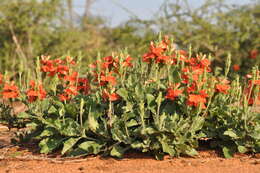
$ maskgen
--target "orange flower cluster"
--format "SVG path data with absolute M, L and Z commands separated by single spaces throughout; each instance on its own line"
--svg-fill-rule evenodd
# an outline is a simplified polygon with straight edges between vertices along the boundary
M 170 61 L 171 57 L 169 56 L 164 55 L 164 54 L 169 47 L 170 42 L 167 36 L 166 38 L 165 36 L 164 40 L 163 40 L 157 45 L 156 46 L 154 42 L 151 42 L 150 47 L 150 51 L 147 53 L 143 55 L 143 61 L 149 63 L 151 63 L 153 61 L 156 63 L 165 63 Z
M 156 63 L 165 64 L 176 65 L 178 61 L 184 65 L 180 71 L 181 73 L 181 82 L 174 85 L 171 84 L 169 88 L 166 91 L 165 98 L 173 101 L 177 99 L 180 95 L 186 96 L 186 105 L 193 107 L 199 107 L 199 105 L 202 109 L 206 109 L 207 99 L 209 97 L 208 93 L 213 91 L 206 89 L 200 89 L 203 88 L 208 88 L 208 84 L 209 80 L 205 74 L 212 72 L 210 67 L 211 63 L 207 58 L 199 56 L 198 55 L 194 57 L 189 57 L 186 51 L 182 50 L 176 50 L 171 55 L 169 50 L 174 50 L 170 47 L 170 43 L 166 36 L 164 40 L 157 44 L 153 43 L 150 44 L 150 48 L 149 52 L 143 55 L 143 61 L 149 63 L 149 64 L 153 62 Z M 215 91 L 219 93 L 227 94 L 230 87 L 228 83 L 218 83 L 215 87 Z
M 67 58 L 66 56 L 66 61 L 64 61 L 60 59 L 50 60 L 50 57 L 48 56 L 42 56 L 41 65 L 42 63 L 41 70 L 44 72 L 48 74 L 48 76 L 54 76 L 56 73 L 60 79 L 64 78 L 65 76 L 69 74 L 69 69 L 70 69 L 68 65 L 74 65 L 76 64 L 74 60 L 72 60 L 72 58 L 68 56 Z
M 228 80 L 222 79 L 223 80 L 219 80 L 218 83 L 217 85 L 216 83 L 216 91 L 220 93 L 228 94 L 228 90 L 231 88 L 229 84 L 230 82 Z
M 183 97 L 186 104 L 191 107 L 198 107 L 205 109 L 210 95 L 219 94 L 227 94 L 231 88 L 229 82 L 225 79 L 217 81 L 213 88 L 212 80 L 216 81 L 208 74 L 212 71 L 210 67 L 211 63 L 210 60 L 203 56 L 195 55 L 189 55 L 185 50 L 175 50 L 175 48 L 169 39 L 166 36 L 162 41 L 155 43 L 151 41 L 148 53 L 143 54 L 142 61 L 149 64 L 154 63 L 160 64 L 159 68 L 163 67 L 165 64 L 178 68 L 179 75 L 178 83 L 170 84 L 166 91 L 165 98 L 171 101 L 176 101 L 179 97 Z M 57 95 L 61 101 L 69 100 L 80 94 L 89 95 L 91 90 L 89 79 L 85 77 L 81 77 L 76 69 L 75 71 L 76 63 L 69 55 L 64 59 L 52 59 L 48 56 L 41 56 L 41 71 L 48 77 L 59 77 L 58 91 Z M 122 55 L 118 56 L 107 56 L 97 61 L 89 66 L 92 70 L 90 75 L 90 79 L 93 80 L 93 88 L 100 87 L 103 100 L 113 102 L 119 100 L 120 96 L 116 93 L 118 81 L 119 78 L 127 75 L 124 70 L 133 67 L 132 62 L 133 58 L 129 56 L 122 57 Z M 30 82 L 30 87 L 26 92 L 27 97 L 29 102 L 33 102 L 37 100 L 42 100 L 46 98 L 48 93 L 45 90 L 42 84 L 36 84 L 34 80 Z M 20 94 L 17 86 L 13 83 L 3 82 L 3 75 L 0 73 L 0 84 L 4 84 L 2 95 L 4 99 L 14 98 L 18 98 Z M 253 98 L 251 90 L 255 86 L 260 86 L 260 79 L 252 81 L 249 80 L 249 86 L 245 90 L 251 104 L 253 104 Z M 258 55 L 258 51 L 253 49 L 250 53 L 250 58 L 255 59 Z M 240 69 L 239 65 L 235 64 L 232 69 L 235 71 L 239 71 Z M 148 79 L 145 85 L 150 83 L 154 79 Z
M 206 90 L 200 90 L 201 86 L 206 85 L 206 79 L 204 75 L 202 74 L 207 73 L 211 71 L 210 64 L 211 64 L 209 60 L 205 58 L 202 58 L 199 56 L 188 58 L 187 53 L 185 53 L 182 49 L 182 54 L 180 59 L 178 60 L 182 61 L 186 65 L 182 68 L 181 73 L 181 79 L 182 77 L 181 83 L 183 88 L 185 88 L 185 92 L 187 95 L 187 102 L 186 100 L 187 105 L 193 107 L 197 107 L 201 106 L 202 110 L 206 108 L 206 106 L 208 95 Z M 169 90 L 165 98 L 169 98 L 168 93 L 169 95 Z M 179 90 L 179 92 L 181 91 L 183 90 Z
M 180 85 L 180 83 L 177 83 L 176 85 L 172 87 L 167 89 L 167 93 L 165 97 L 167 99 L 169 99 L 173 101 L 179 96 L 182 94 L 183 90 L 182 89 L 178 89 L 178 88 Z
M 95 63 L 90 65 L 90 67 L 94 69 L 93 74 L 95 78 L 94 82 L 98 82 L 98 85 L 103 87 L 104 88 L 103 90 L 102 97 L 104 100 L 115 101 L 119 100 L 120 96 L 115 92 L 113 92 L 117 83 L 117 79 L 116 76 L 119 75 L 119 68 L 121 67 L 128 68 L 126 67 L 131 67 L 133 66 L 132 62 L 133 58 L 129 56 L 125 57 L 127 58 L 122 57 L 118 57 L 109 56 L 102 58 L 102 61 L 96 61 Z M 98 66 L 102 68 L 98 71 Z
M 27 92 L 26 95 L 27 93 L 28 100 L 29 102 L 33 102 L 37 100 L 38 99 L 42 100 L 46 98 L 47 93 L 43 87 L 43 85 L 42 84 L 36 85 L 35 81 L 31 80 L 30 83 L 30 88 Z
M 116 101 L 120 99 L 120 96 L 116 93 L 114 92 L 110 93 L 105 89 L 104 89 L 102 94 L 102 98 L 105 100 L 108 100 L 114 102 L 112 101 Z
M 59 99 L 62 101 L 70 100 L 73 96 L 76 96 L 81 93 L 85 95 L 89 94 L 90 86 L 87 78 L 83 78 L 79 76 L 78 72 L 73 70 L 72 66 L 76 65 L 76 62 L 69 56 L 66 57 L 66 60 L 56 59 L 52 60 L 48 59 L 51 57 L 42 56 L 41 65 L 41 70 L 46 73 L 47 73 L 48 76 L 54 77 L 56 74 L 63 83 L 64 88 L 62 93 L 58 94 Z
M 18 98 L 20 94 L 18 87 L 12 82 L 13 83 L 5 83 L 3 89 L 2 93 L 2 97 L 5 99 L 16 98 Z
M 79 94 L 78 91 L 77 87 L 73 85 L 67 85 L 62 94 L 59 94 L 59 97 L 61 101 L 63 101 L 70 100 L 72 96 L 75 96 Z
M 188 100 L 187 101 L 187 105 L 196 107 L 201 106 L 202 109 L 205 109 L 206 107 L 206 105 L 205 105 L 207 101 L 206 98 L 208 97 L 207 93 L 203 90 L 202 90 L 198 92 L 200 93 L 198 94 L 189 94 Z

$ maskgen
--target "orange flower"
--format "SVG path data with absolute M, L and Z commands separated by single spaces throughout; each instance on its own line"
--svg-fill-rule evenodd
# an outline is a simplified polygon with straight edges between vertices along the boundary
M 131 62 L 133 58 L 129 56 L 123 61 L 123 66 L 126 67 L 132 67 L 133 65 Z
M 69 81 L 71 83 L 75 83 L 77 80 L 78 76 L 78 72 L 73 72 L 71 73 L 73 74 L 64 76 L 64 80 Z
M 61 80 L 62 79 L 69 74 L 69 66 L 66 66 L 70 64 L 72 65 L 76 64 L 75 61 L 73 61 L 71 57 L 67 56 L 66 59 L 66 61 L 64 61 L 60 59 L 50 60 L 49 57 L 42 56 L 41 65 L 42 63 L 41 69 L 42 71 L 47 73 L 49 77 L 50 76 L 52 77 L 56 74 L 58 74 L 58 76 Z M 66 64 L 68 64 L 67 65 L 63 65 Z
M 211 63 L 208 59 L 204 58 L 206 59 L 202 59 L 200 62 L 200 64 L 201 68 L 205 68 L 210 66 Z
M 69 71 L 69 67 L 64 65 L 60 65 L 58 66 L 57 67 L 56 71 L 58 74 L 58 76 L 60 79 L 67 75 L 68 75 Z
M 257 59 L 256 58 L 258 55 L 258 51 L 259 50 L 255 49 L 250 51 L 250 55 L 249 58 L 253 59 Z
M 77 86 L 72 85 L 68 85 L 67 88 L 65 88 L 63 93 L 58 95 L 59 99 L 62 101 L 70 100 L 72 97 L 73 96 L 79 95 L 78 94 L 78 90 Z
M 101 84 L 102 86 L 108 84 L 106 83 L 110 83 L 112 85 L 116 85 L 116 78 L 114 76 L 110 75 L 107 76 L 103 75 L 102 74 L 100 81 L 101 79 Z
M 233 70 L 235 71 L 239 71 L 240 70 L 240 66 L 236 64 L 233 65 Z
M 106 56 L 108 57 L 104 57 L 103 60 L 104 62 L 101 63 L 101 67 L 104 69 L 108 69 L 111 70 L 113 68 L 117 69 L 118 67 L 118 59 L 114 58 L 112 57 L 114 56 Z
M 151 42 L 150 45 L 150 51 L 147 53 L 143 55 L 143 62 L 145 62 L 152 63 L 150 62 L 155 58 L 157 63 L 161 62 L 159 63 L 165 63 L 166 58 L 168 61 L 169 57 L 163 56 L 163 54 L 167 48 L 168 41 L 166 40 L 165 40 L 162 42 L 158 44 L 160 45 L 156 46 L 154 42 Z
M 17 86 L 13 83 L 10 84 L 6 83 L 5 83 L 2 94 L 4 99 L 14 98 L 18 98 L 19 96 L 19 90 Z
M 70 99 L 70 97 L 66 94 L 60 94 L 58 95 L 60 100 L 61 101 L 65 101 Z
M 78 95 L 77 87 L 73 85 L 69 85 L 64 91 L 67 95 L 74 95 L 74 96 Z
M 150 63 L 152 59 L 153 59 L 157 56 L 155 54 L 151 53 L 147 53 L 143 55 L 143 62 L 145 62 Z
M 78 81 L 77 90 L 81 92 L 86 95 L 88 94 L 90 90 L 90 86 L 87 78 L 78 78 Z
M 259 93 L 257 98 L 254 98 L 254 100 L 251 96 L 248 101 L 248 105 L 251 105 L 256 104 L 257 106 L 260 105 L 260 93 Z
M 36 87 L 35 81 L 31 80 L 30 83 L 31 88 L 27 91 L 27 95 L 28 99 L 29 102 L 33 102 L 37 100 L 39 98 L 41 100 L 45 99 L 47 94 L 47 93 L 44 89 L 42 85 L 43 84 L 41 84 Z
M 182 50 L 177 50 L 177 52 L 181 55 L 186 57 L 188 53 L 186 52 L 188 51 Z
M 112 101 L 116 101 L 120 99 L 120 96 L 116 93 L 110 93 L 112 94 L 108 93 L 105 89 L 103 92 L 102 98 L 105 100 L 108 100 L 114 102 Z
M 39 93 L 39 96 L 37 96 L 41 99 L 39 100 L 44 100 L 42 99 L 46 98 L 47 93 L 44 89 L 42 84 L 38 86 L 39 90 L 38 89 Z
M 182 81 L 181 82 L 185 84 L 188 84 L 189 83 L 189 79 L 188 75 L 184 74 L 181 75 Z
M 188 99 L 187 104 L 190 106 L 199 107 L 197 106 L 201 105 L 201 108 L 204 109 L 207 107 L 205 106 L 206 100 L 206 95 L 202 94 L 190 94 Z
M 66 58 L 66 62 L 72 65 L 75 65 L 76 63 L 73 59 L 72 57 L 68 56 Z
M 162 64 L 170 61 L 170 57 L 168 56 L 159 56 L 157 57 L 155 62 L 158 63 L 162 63 Z
M 187 86 L 187 91 L 188 93 L 195 92 L 197 87 L 196 83 L 194 82 L 189 86 Z
M 64 64 L 64 62 L 60 59 L 56 59 L 53 61 L 57 64 Z
M 56 69 L 53 64 L 53 61 L 49 60 L 42 61 L 43 65 L 44 64 L 41 68 L 42 71 L 50 74 L 47 75 L 49 76 L 54 76 L 56 73 Z
M 260 87 L 260 80 L 254 80 L 253 83 L 255 85 L 259 85 Z
M 157 56 L 161 56 L 165 49 L 164 47 L 159 47 L 161 46 L 156 47 L 154 43 L 155 42 L 151 42 L 150 47 L 150 52 Z
M 227 94 L 227 92 L 230 88 L 231 87 L 227 84 L 216 84 L 216 90 L 221 93 Z
M 173 101 L 175 100 L 175 98 L 182 94 L 183 90 L 177 89 L 178 88 L 180 84 L 177 84 L 174 88 L 173 90 L 173 88 L 169 88 L 167 89 L 167 93 L 165 97 L 167 99 L 169 99 Z

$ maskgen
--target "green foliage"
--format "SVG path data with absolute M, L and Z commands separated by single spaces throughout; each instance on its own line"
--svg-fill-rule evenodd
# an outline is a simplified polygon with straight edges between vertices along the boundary
M 238 108 L 235 106 L 227 106 L 229 101 L 228 99 L 223 99 L 219 97 L 215 101 L 210 109 L 210 113 L 207 117 L 204 126 L 203 130 L 208 137 L 212 139 L 211 146 L 214 148 L 218 147 L 222 148 L 224 156 L 228 158 L 233 156 L 233 154 L 237 152 L 244 153 L 251 152 L 255 153 L 260 151 L 259 144 L 259 139 L 260 122 L 259 113 L 254 112 L 250 112 L 248 107 L 242 107 Z

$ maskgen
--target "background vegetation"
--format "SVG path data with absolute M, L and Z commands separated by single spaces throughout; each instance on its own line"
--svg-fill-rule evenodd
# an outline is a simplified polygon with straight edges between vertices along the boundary
M 116 50 L 127 47 L 130 54 L 134 56 L 144 52 L 146 43 L 156 38 L 159 30 L 164 34 L 173 35 L 176 43 L 180 49 L 186 47 L 191 44 L 194 50 L 206 53 L 211 53 L 215 58 L 214 65 L 222 67 L 227 54 L 231 53 L 233 63 L 240 67 L 239 72 L 244 73 L 253 65 L 259 65 L 260 34 L 259 30 L 260 26 L 260 4 L 257 0 L 245 5 L 234 5 L 225 3 L 223 0 L 205 0 L 203 5 L 197 8 L 191 8 L 188 1 L 165 1 L 154 18 L 146 21 L 138 19 L 133 16 L 131 20 L 127 21 L 119 26 L 113 27 L 107 26 L 106 20 L 99 16 L 92 15 L 90 11 L 92 0 L 87 0 L 84 15 L 79 15 L 74 12 L 73 4 L 73 0 L 46 0 L 42 1 L 32 0 L 1 0 L 0 5 L 0 70 L 2 73 L 6 71 L 18 71 L 22 72 L 32 65 L 34 58 L 42 54 L 46 55 L 57 56 L 63 55 L 67 53 L 73 56 L 83 55 L 83 62 L 88 63 L 97 58 L 97 54 L 106 55 L 111 54 L 112 50 Z

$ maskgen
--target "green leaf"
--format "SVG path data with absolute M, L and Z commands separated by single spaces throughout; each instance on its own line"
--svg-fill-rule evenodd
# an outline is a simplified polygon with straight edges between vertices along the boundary
M 248 150 L 246 147 L 242 146 L 238 146 L 238 151 L 241 153 L 246 153 Z
M 260 131 L 258 130 L 259 131 L 255 131 L 250 134 L 249 135 L 253 138 L 257 140 L 260 140 Z
M 77 148 L 69 152 L 68 153 L 66 156 L 71 157 L 80 156 L 87 155 L 86 151 L 80 148 Z
M 63 145 L 64 145 L 61 153 L 63 155 L 75 145 L 79 140 L 80 139 L 82 138 L 80 137 L 78 138 L 71 138 L 66 141 L 65 141 Z
M 52 101 L 54 105 L 60 108 L 63 108 L 64 106 L 64 104 L 60 101 L 58 100 L 54 100 Z
M 162 148 L 163 152 L 170 154 L 169 155 L 173 157 L 174 155 L 175 157 L 176 152 L 171 146 L 166 143 L 168 142 L 161 141 Z
M 186 151 L 185 153 L 188 155 L 193 157 L 194 156 L 198 155 L 198 153 L 194 148 L 190 148 L 192 149 Z
M 137 121 L 133 119 L 129 120 L 131 121 L 126 122 L 126 126 L 129 127 L 131 127 L 139 125 Z
M 145 144 L 144 143 L 139 141 L 134 141 L 136 142 L 131 143 L 131 147 L 134 149 L 141 149 L 145 147 Z
M 125 151 L 126 150 L 118 145 L 117 145 L 113 147 L 110 153 L 111 156 L 119 158 L 122 158 L 124 154 Z
M 157 98 L 156 97 L 156 101 L 157 105 L 161 105 L 162 99 L 162 92 L 159 92 L 159 94 Z
M 41 147 L 40 153 L 48 154 L 49 153 L 60 146 L 62 143 L 62 139 L 60 138 L 46 138 L 42 140 L 41 140 L 39 144 L 40 149 Z
M 54 128 L 58 130 L 59 131 L 62 127 L 62 123 L 60 119 L 47 118 L 47 119 L 42 118 L 41 121 L 46 125 Z
M 34 117 L 33 116 L 25 112 L 22 112 L 18 114 L 17 117 L 22 119 L 26 119 Z
M 56 134 L 57 134 L 57 130 L 55 130 L 55 129 L 51 127 L 46 127 L 48 128 L 44 129 L 40 135 L 40 137 L 47 137 L 52 136 Z
M 103 146 L 103 145 L 94 141 L 88 141 L 81 143 L 79 146 L 79 148 L 84 150 L 89 154 L 99 154 L 97 153 L 101 152 L 101 150 Z
M 223 146 L 222 150 L 225 158 L 232 158 L 234 154 L 234 150 L 232 148 L 224 147 Z
M 121 96 L 124 100 L 127 100 L 128 96 L 128 91 L 124 88 L 120 88 L 119 91 L 118 89 L 116 93 Z
M 201 129 L 204 123 L 204 118 L 202 117 L 198 117 L 200 116 L 196 117 L 197 118 L 193 119 L 193 122 L 191 126 L 191 131 L 194 132 L 195 132 Z
M 150 105 L 155 99 L 155 98 L 152 94 L 148 94 L 146 95 L 147 103 L 149 105 L 150 107 Z
M 63 107 L 61 108 L 60 108 L 58 112 L 59 112 L 59 116 L 62 117 L 64 116 L 66 112 L 64 107 Z
M 151 127 L 148 127 L 144 129 L 143 133 L 149 135 L 151 135 L 158 132 L 158 131 Z
M 79 124 L 74 120 L 70 118 L 66 118 L 65 121 L 65 123 L 63 123 L 61 128 L 60 133 L 65 136 L 80 136 L 81 132 L 80 134 L 80 129 L 81 129 Z
M 124 126 L 124 122 L 121 120 L 116 120 L 113 124 L 113 128 L 111 130 L 113 140 L 122 142 L 127 143 L 129 142 L 126 130 Z
M 67 113 L 73 117 L 74 118 L 76 118 L 77 114 L 78 114 L 77 105 L 75 104 L 66 104 L 65 107 L 66 113 Z
M 142 86 L 138 85 L 136 85 L 135 90 L 135 96 L 137 100 L 144 100 L 144 91 Z
M 49 99 L 45 99 L 41 101 L 40 104 L 42 110 L 48 110 L 48 109 L 50 106 L 50 100 Z
M 35 122 L 29 122 L 31 123 L 27 123 L 26 126 L 26 127 L 31 129 L 35 129 L 39 124 Z
M 88 121 L 88 126 L 91 130 L 95 132 L 98 128 L 99 126 L 98 122 L 93 115 L 93 112 L 89 112 Z
M 238 137 L 236 133 L 232 130 L 228 130 L 224 132 L 224 135 L 228 136 L 232 138 L 237 139 Z
M 48 111 L 48 114 L 56 114 L 57 113 L 57 109 L 53 106 L 51 106 Z

